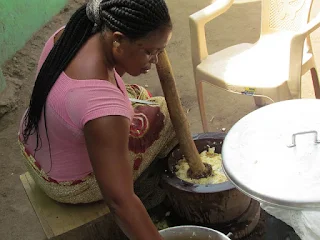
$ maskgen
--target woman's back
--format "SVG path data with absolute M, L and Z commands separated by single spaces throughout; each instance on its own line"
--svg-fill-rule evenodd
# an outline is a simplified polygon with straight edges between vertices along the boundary
M 43 111 L 39 125 L 39 133 L 41 140 L 39 143 L 39 150 L 34 151 L 37 145 L 37 139 L 35 134 L 31 135 L 28 140 L 28 144 L 25 145 L 26 150 L 35 158 L 37 164 L 51 179 L 59 182 L 81 180 L 93 171 L 86 147 L 83 131 L 84 124 L 91 120 L 102 116 L 115 115 L 125 116 L 130 119 L 132 118 L 132 111 L 130 102 L 128 98 L 124 84 L 120 76 L 115 71 L 115 77 L 119 88 L 115 85 L 105 80 L 87 79 L 89 80 L 78 80 L 72 79 L 62 72 L 49 93 L 46 104 L 46 124 L 44 120 Z M 54 38 L 61 28 L 48 40 L 41 55 L 38 67 L 38 73 L 54 44 Z M 22 141 L 22 133 L 24 129 L 23 122 L 24 116 L 20 125 L 20 138 Z

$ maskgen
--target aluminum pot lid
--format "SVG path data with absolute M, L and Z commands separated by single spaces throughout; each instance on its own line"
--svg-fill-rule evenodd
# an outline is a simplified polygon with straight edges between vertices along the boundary
M 291 100 L 274 103 L 251 112 L 235 124 L 228 133 L 225 139 L 222 149 L 222 157 L 224 170 L 229 179 L 243 192 L 259 201 L 278 206 L 289 208 L 300 209 L 315 208 L 320 209 L 320 100 L 312 99 L 301 99 L 297 100 Z

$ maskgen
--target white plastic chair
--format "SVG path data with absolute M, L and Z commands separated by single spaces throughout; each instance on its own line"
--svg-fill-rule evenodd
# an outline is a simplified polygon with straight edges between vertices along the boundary
M 208 132 L 208 127 L 203 96 L 203 82 L 210 83 L 222 89 L 235 93 L 254 96 L 255 102 L 257 106 L 261 106 L 265 104 L 264 96 L 274 102 L 295 98 L 301 98 L 301 76 L 310 70 L 312 75 L 314 89 L 316 98 L 320 98 L 320 92 L 318 75 L 315 66 L 315 62 L 310 39 L 310 33 L 320 27 L 320 13 L 310 22 L 310 13 L 313 0 L 262 0 L 261 27 L 260 39 L 255 44 L 245 43 L 232 46 L 208 56 L 205 32 L 205 24 L 227 11 L 232 5 L 235 0 L 216 0 L 212 4 L 190 16 L 189 20 L 191 36 L 192 60 L 198 99 L 202 123 L 204 132 Z

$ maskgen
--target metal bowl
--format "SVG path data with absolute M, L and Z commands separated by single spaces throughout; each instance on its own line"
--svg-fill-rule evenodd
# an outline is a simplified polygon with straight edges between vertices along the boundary
M 175 174 L 176 170 L 175 167 L 178 162 L 183 156 L 183 154 L 178 145 L 172 150 L 168 156 L 168 165 L 169 171 L 167 174 L 172 180 L 172 184 L 174 184 L 185 191 L 195 193 L 209 193 L 225 191 L 235 189 L 235 187 L 229 180 L 223 183 L 217 184 L 207 184 L 205 185 L 189 183 L 178 178 Z M 202 133 L 194 135 L 193 139 L 197 149 L 198 149 L 199 153 L 208 149 L 208 146 L 215 147 L 215 151 L 218 153 L 221 153 L 222 147 L 226 133 L 219 133 L 211 132 L 209 133 Z
M 192 226 L 181 226 L 169 228 L 160 231 L 161 236 L 166 240 L 184 240 L 188 239 L 199 240 L 230 240 L 230 238 L 222 233 L 219 232 L 215 230 L 209 228 L 197 226 L 194 226 L 190 225 Z

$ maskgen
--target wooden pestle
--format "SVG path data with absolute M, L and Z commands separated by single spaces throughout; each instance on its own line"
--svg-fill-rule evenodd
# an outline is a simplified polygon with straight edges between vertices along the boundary
M 179 96 L 176 86 L 171 65 L 166 51 L 163 51 L 158 57 L 158 62 L 156 66 L 158 74 L 167 104 L 171 120 L 176 133 L 176 135 L 180 144 L 180 148 L 185 158 L 188 163 L 190 168 L 188 174 L 189 177 L 197 179 L 207 177 L 212 174 L 212 168 L 210 164 L 205 164 L 202 162 L 198 151 L 193 140 L 186 115 L 184 112 Z

